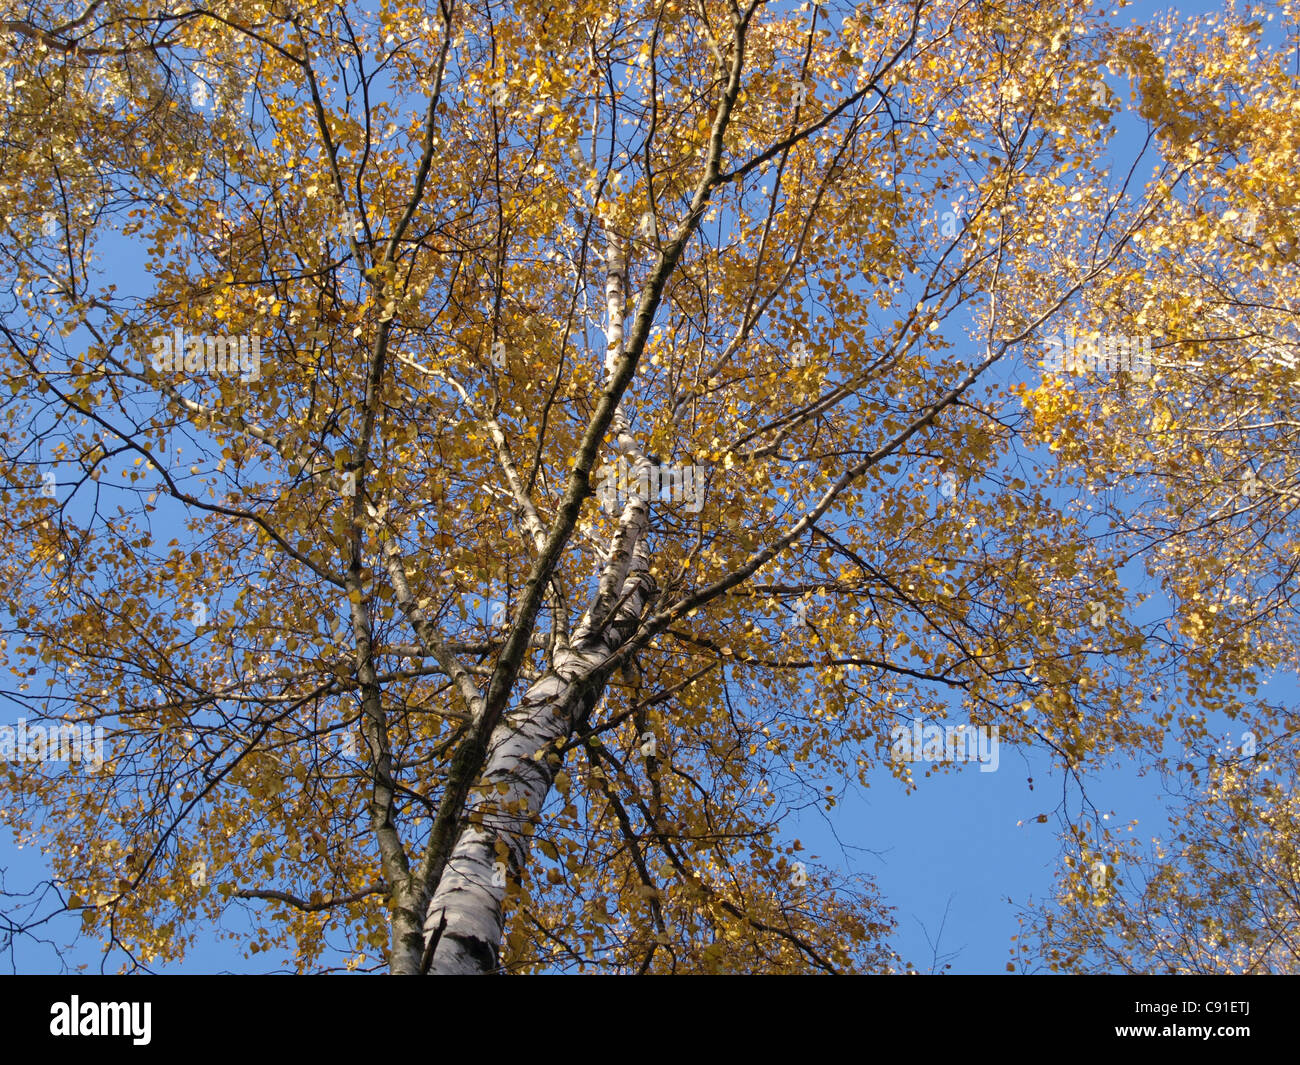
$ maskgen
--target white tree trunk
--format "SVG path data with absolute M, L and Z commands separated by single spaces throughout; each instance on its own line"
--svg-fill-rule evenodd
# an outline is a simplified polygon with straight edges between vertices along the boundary
M 428 907 L 424 928 L 425 944 L 437 939 L 429 972 L 435 974 L 479 974 L 495 970 L 504 924 L 503 906 L 508 876 L 517 878 L 527 863 L 531 831 L 558 769 L 538 753 L 555 750 L 599 699 L 608 679 L 601 666 L 633 634 L 653 589 L 645 548 L 648 500 L 630 501 L 614 551 L 605 569 L 595 604 L 576 631 L 570 648 L 557 651 L 549 672 L 530 687 L 518 707 L 506 713 L 491 736 L 487 764 L 479 780 L 490 787 L 468 805 L 471 820 L 458 839 Z M 504 864 L 497 852 L 497 840 L 506 844 L 508 859 Z M 504 794 L 490 788 L 504 784 Z

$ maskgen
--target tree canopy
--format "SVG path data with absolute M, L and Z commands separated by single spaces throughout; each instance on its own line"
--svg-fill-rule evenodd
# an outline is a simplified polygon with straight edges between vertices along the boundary
M 10 718 L 104 730 L 103 765 L 0 762 L 5 821 L 47 849 L 54 880 L 35 908 L 8 916 L 11 938 L 66 910 L 135 968 L 169 963 L 214 929 L 301 971 L 510 972 L 610 967 L 626 972 L 901 971 L 889 901 L 871 878 L 804 861 L 788 825 L 800 809 L 834 804 L 837 781 L 912 789 L 946 766 L 895 757 L 897 728 L 953 722 L 1053 754 L 1065 786 L 1059 899 L 1029 915 L 1050 965 L 1161 967 L 1166 925 L 1130 916 L 1260 867 L 1295 874 L 1290 711 L 1260 693 L 1267 672 L 1297 669 L 1295 638 L 1297 160 L 1300 101 L 1293 55 L 1268 41 L 1298 20 L 1293 0 L 1181 24 L 1134 25 L 1062 0 L 916 0 L 853 5 L 669 0 L 354 5 L 303 0 L 177 4 L 86 0 L 5 8 L 0 186 L 11 288 L 0 314 L 7 663 Z M 1188 804 L 1188 843 L 1134 903 L 1130 839 L 1089 804 L 1088 775 L 1122 757 L 1207 788 L 1214 805 Z M 1200 967 L 1287 966 L 1295 893 L 1270 898 L 1267 947 L 1247 898 L 1208 918 L 1230 947 Z M 1241 816 L 1225 872 L 1210 841 L 1245 791 L 1274 803 Z M 1208 756 L 1223 721 L 1252 736 L 1251 752 Z

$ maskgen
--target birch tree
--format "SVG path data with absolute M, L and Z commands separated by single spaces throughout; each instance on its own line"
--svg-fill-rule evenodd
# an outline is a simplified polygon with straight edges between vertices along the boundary
M 1214 162 L 1193 152 L 1152 152 L 1106 167 L 1120 112 L 1135 107 L 1151 128 L 1181 128 L 1163 55 L 1149 39 L 1063 2 L 915 0 L 862 5 L 669 0 L 355 5 L 233 0 L 198 6 L 111 1 L 7 7 L 4 23 L 3 258 L 15 285 L 2 314 L 4 419 L 8 701 L 26 721 L 105 728 L 104 766 L 5 762 L 6 820 L 47 847 L 54 876 L 36 911 L 11 910 L 11 937 L 68 910 L 128 968 L 166 964 L 213 930 L 303 972 L 340 967 L 406 974 L 609 969 L 624 972 L 898 971 L 890 910 L 873 881 L 802 853 L 797 814 L 832 808 L 849 784 L 919 786 L 931 771 L 890 751 L 896 725 L 953 720 L 1051 750 L 1070 780 L 1117 752 L 1153 749 L 1165 724 L 1142 705 L 1156 673 L 1181 669 L 1138 618 L 1120 572 L 1131 546 L 1094 527 L 1053 478 L 1078 458 L 1088 403 L 1040 365 L 1044 337 L 1139 276 L 1172 194 Z M 1112 423 L 1149 414 L 1160 381 L 1119 363 L 1091 384 Z
M 1296 711 L 1287 687 L 1299 668 L 1296 613 L 1297 381 L 1300 362 L 1297 187 L 1288 176 L 1300 145 L 1296 86 L 1294 5 L 1203 19 L 1192 34 L 1171 19 L 1152 27 L 1143 46 L 1159 50 L 1166 90 L 1147 101 L 1163 158 L 1179 162 L 1187 174 L 1135 246 L 1142 272 L 1093 290 L 1090 317 L 1124 333 L 1151 328 L 1161 337 L 1146 409 L 1097 401 L 1053 410 L 1063 467 L 1090 471 L 1097 513 L 1148 549 L 1140 553 L 1157 597 L 1169 605 L 1152 697 L 1164 722 L 1166 740 L 1140 758 L 1172 805 L 1167 819 L 1148 825 L 1095 806 L 1063 819 L 1062 859 L 1052 897 L 1024 908 L 1024 933 L 1012 949 L 1016 966 L 1079 972 L 1288 973 L 1297 967 Z M 1264 34 L 1274 20 L 1282 22 L 1290 47 L 1269 47 Z

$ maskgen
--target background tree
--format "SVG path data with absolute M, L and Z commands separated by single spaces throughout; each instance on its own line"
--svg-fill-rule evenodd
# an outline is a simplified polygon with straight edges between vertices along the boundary
M 1135 824 L 1105 824 L 1101 810 L 1082 808 L 1068 821 L 1056 898 L 1025 910 L 1027 932 L 1016 952 L 1023 963 L 1074 971 L 1288 973 L 1296 968 L 1295 710 L 1271 678 L 1284 679 L 1298 670 L 1296 621 L 1297 383 L 1300 373 L 1300 334 L 1297 327 L 1297 188 L 1288 175 L 1300 146 L 1297 103 L 1296 7 L 1283 4 L 1179 27 L 1172 19 L 1130 36 L 1134 46 L 1161 59 L 1164 88 L 1144 102 L 1163 156 L 1186 171 L 1186 180 L 1170 184 L 1160 219 L 1134 241 L 1133 274 L 1095 287 L 1089 299 L 1091 318 L 1121 331 L 1151 330 L 1156 337 L 1155 370 L 1144 405 L 1106 403 L 1104 398 L 1050 415 L 1063 471 L 1092 483 L 1096 510 L 1147 572 L 1158 629 L 1152 657 L 1162 663 L 1150 692 L 1168 736 L 1141 759 L 1175 801 L 1166 826 L 1144 843 Z M 1288 48 L 1266 47 L 1264 36 L 1275 17 L 1287 28 Z
M 1101 164 L 1121 105 L 1100 64 L 1122 65 L 1152 127 L 1186 125 L 1160 51 L 1069 4 L 926 2 L 791 7 L 719 2 L 487 6 L 232 3 L 178 9 L 144 3 L 33 4 L 6 21 L 2 198 L 15 293 L 3 313 L 6 572 L 10 584 L 12 701 L 31 720 L 102 722 L 111 753 L 101 774 L 8 762 L 6 817 L 50 847 L 59 903 L 140 966 L 178 957 L 208 923 L 306 971 L 336 963 L 416 974 L 616 965 L 621 971 L 801 971 L 899 968 L 875 885 L 804 864 L 784 827 L 801 807 L 833 804 L 838 781 L 913 775 L 890 757 L 890 728 L 918 717 L 999 727 L 1002 742 L 1047 745 L 1074 778 L 1117 751 L 1155 749 L 1167 723 L 1140 698 L 1181 666 L 1143 626 L 1120 578 L 1129 546 L 1096 530 L 1048 476 L 1090 415 L 1079 393 L 1037 378 L 1038 339 L 1084 306 L 1144 280 L 1146 245 L 1174 187 L 1211 161 L 1187 150 L 1138 162 L 1118 180 Z M 154 361 L 179 336 L 257 340 L 257 372 Z M 1095 385 L 1103 401 L 1151 409 L 1152 385 L 1125 371 Z M 251 933 L 227 918 L 236 907 L 254 910 Z
M 1247 753 L 1221 751 L 1203 785 L 1180 792 L 1164 836 L 1145 843 L 1133 833 L 1103 849 L 1084 846 L 1067 857 L 1052 904 L 1025 910 L 1019 951 L 1026 966 L 1072 972 L 1294 974 L 1300 967 L 1300 912 L 1297 801 L 1293 736 L 1257 749 L 1252 736 Z

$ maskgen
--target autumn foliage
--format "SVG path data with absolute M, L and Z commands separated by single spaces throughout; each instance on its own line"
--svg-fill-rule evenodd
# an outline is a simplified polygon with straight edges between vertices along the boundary
M 125 968 L 159 966 L 216 932 L 295 970 L 803 972 L 901 970 L 888 900 L 870 879 L 810 861 L 789 826 L 798 809 L 832 805 L 839 782 L 923 788 L 927 767 L 890 759 L 890 729 L 917 718 L 998 727 L 1001 743 L 1049 750 L 1066 783 L 1060 893 L 1049 947 L 1021 962 L 1079 967 L 1104 936 L 1090 870 L 1100 861 L 1118 894 L 1128 845 L 1084 803 L 1089 773 L 1120 758 L 1195 777 L 1226 804 L 1269 775 L 1202 757 L 1216 722 L 1258 734 L 1260 752 L 1292 749 L 1286 712 L 1257 694 L 1264 671 L 1294 668 L 1296 181 L 1300 99 L 1285 53 L 1261 42 L 1298 15 L 1293 2 L 1205 21 L 1196 35 L 1089 13 L 1067 0 L 776 4 L 665 0 L 361 5 L 230 0 L 197 6 L 111 1 L 5 5 L 0 188 L 11 289 L 0 312 L 6 688 L 12 718 L 104 726 L 105 765 L 0 762 L 5 820 L 47 848 L 53 887 L 12 929 L 69 909 Z M 1055 374 L 1041 367 L 1046 336 L 1145 338 L 1151 367 Z M 1195 849 L 1165 877 L 1196 881 L 1210 857 Z

